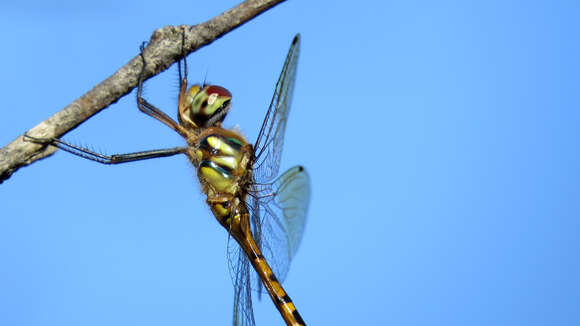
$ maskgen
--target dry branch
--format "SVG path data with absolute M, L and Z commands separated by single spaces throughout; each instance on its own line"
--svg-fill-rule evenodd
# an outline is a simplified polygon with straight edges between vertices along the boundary
M 182 53 L 188 54 L 208 44 L 263 12 L 285 0 L 248 0 L 212 19 L 204 23 L 196 25 L 169 26 L 156 30 L 151 37 L 144 51 L 146 63 L 145 80 L 167 69 L 174 63 L 181 58 Z M 136 87 L 139 74 L 142 68 L 142 62 L 138 54 L 112 75 L 63 109 L 26 132 L 31 136 L 43 138 L 59 138 L 92 116 L 130 92 Z M 20 136 L 0 150 L 0 183 L 7 179 L 18 169 L 50 155 L 56 151 L 55 147 L 42 145 L 26 141 Z M 186 42 L 182 48 L 182 34 L 185 30 Z

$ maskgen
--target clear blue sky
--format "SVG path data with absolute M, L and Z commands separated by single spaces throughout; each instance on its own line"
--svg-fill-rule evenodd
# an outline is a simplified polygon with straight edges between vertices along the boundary
M 305 164 L 312 178 L 311 206 L 304 238 L 284 286 L 310 325 L 580 325 L 580 219 L 579 167 L 580 129 L 580 70 L 579 27 L 580 5 L 575 1 L 487 1 L 469 5 L 462 1 L 384 1 L 332 2 L 288 1 L 189 57 L 190 79 L 225 85 L 234 95 L 234 108 L 224 125 L 237 126 L 254 141 L 293 35 L 302 33 L 302 50 L 281 168 Z M 226 234 L 206 208 L 193 169 L 183 156 L 106 167 L 60 152 L 51 158 L 21 170 L 0 187 L 0 325 L 230 325 L 233 290 L 226 259 Z M 36 2 L 0 6 L 0 35 L 2 42 L 0 145 L 4 145 L 77 98 L 135 56 L 142 41 L 148 40 L 153 30 L 166 25 L 197 24 L 235 5 L 238 1 Z M 137 111 L 133 93 L 67 135 L 66 139 L 110 154 L 181 145 L 183 141 L 167 127 Z M 146 97 L 175 117 L 178 85 L 174 68 L 147 82 Z M 255 304 L 257 325 L 282 325 L 282 320 L 269 299 Z

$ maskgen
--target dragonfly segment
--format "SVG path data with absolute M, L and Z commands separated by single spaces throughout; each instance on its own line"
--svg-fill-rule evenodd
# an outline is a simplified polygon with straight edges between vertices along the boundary
M 310 193 L 308 175 L 302 166 L 293 167 L 275 179 L 278 175 L 286 125 L 293 93 L 301 38 L 297 34 L 293 40 L 255 145 L 251 145 L 239 132 L 222 128 L 221 124 L 231 107 L 231 93 L 225 88 L 215 85 L 194 85 L 188 88 L 186 64 L 180 88 L 178 108 L 178 123 L 141 96 L 144 72 L 146 63 L 142 53 L 143 63 L 137 94 L 137 103 L 140 110 L 165 124 L 180 134 L 186 141 L 188 146 L 107 156 L 57 139 L 43 139 L 25 135 L 25 139 L 42 144 L 49 144 L 81 157 L 105 164 L 115 164 L 185 153 L 196 168 L 202 190 L 207 196 L 207 202 L 217 220 L 235 241 L 228 241 L 228 259 L 234 287 L 233 325 L 255 326 L 251 296 L 253 279 L 259 294 L 265 288 L 287 325 L 306 325 L 292 301 L 281 285 L 287 274 L 290 262 L 298 248 L 304 229 Z

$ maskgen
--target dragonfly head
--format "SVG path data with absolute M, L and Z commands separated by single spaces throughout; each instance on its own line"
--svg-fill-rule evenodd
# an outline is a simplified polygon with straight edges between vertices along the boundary
M 205 128 L 215 126 L 219 126 L 224 119 L 231 106 L 231 101 L 232 95 L 228 90 L 220 86 L 214 85 L 207 85 L 203 86 L 195 85 L 188 89 L 184 96 L 180 98 L 179 109 L 179 119 L 182 124 L 186 124 L 196 128 Z

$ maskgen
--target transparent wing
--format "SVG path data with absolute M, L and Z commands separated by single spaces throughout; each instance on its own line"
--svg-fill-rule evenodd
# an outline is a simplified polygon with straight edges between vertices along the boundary
M 257 182 L 265 183 L 271 181 L 278 173 L 280 160 L 283 147 L 285 129 L 288 115 L 290 110 L 296 76 L 296 71 L 300 47 L 300 36 L 298 33 L 294 38 L 288 53 L 281 73 L 275 88 L 275 91 L 265 118 L 254 147 L 255 151 L 256 160 L 254 164 L 254 176 Z
M 283 282 L 286 277 L 290 263 L 297 250 L 303 234 L 309 202 L 310 193 L 309 176 L 303 167 L 297 166 L 286 171 L 270 185 L 255 185 L 254 189 L 258 191 L 257 196 L 250 196 L 249 201 L 252 214 L 251 220 L 253 236 L 260 247 L 264 256 L 280 282 Z M 261 284 L 256 288 L 261 291 Z
M 294 256 L 300 243 L 304 230 L 309 203 L 310 193 L 310 178 L 303 166 L 295 166 L 282 174 L 274 183 L 275 196 L 270 206 L 273 207 L 272 212 L 282 212 L 284 225 L 288 245 L 288 253 L 291 260 Z
M 233 282 L 234 290 L 233 319 L 233 326 L 254 326 L 255 323 L 252 304 L 250 276 L 250 264 L 243 251 L 234 239 L 230 237 L 228 244 L 228 255 L 230 270 Z

